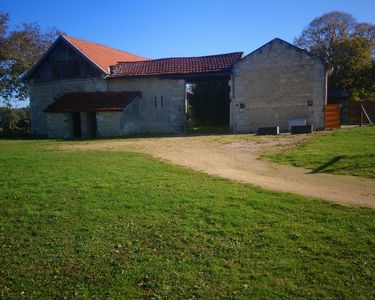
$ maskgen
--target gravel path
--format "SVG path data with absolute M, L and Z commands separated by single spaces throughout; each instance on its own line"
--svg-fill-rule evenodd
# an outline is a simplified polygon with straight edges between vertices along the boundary
M 149 154 L 157 158 L 179 165 L 210 174 L 250 184 L 277 191 L 293 193 L 351 205 L 369 207 L 375 209 L 375 180 L 349 176 L 318 173 L 313 173 L 309 170 L 263 161 L 258 158 L 260 153 L 278 148 L 286 148 L 301 140 L 309 138 L 311 136 L 303 135 L 294 136 L 286 135 L 282 137 L 249 137 L 248 139 L 234 136 L 207 136 L 151 138 L 115 140 L 92 142 L 85 144 L 77 144 L 63 147 L 86 150 L 96 149 L 109 150 L 126 149 Z

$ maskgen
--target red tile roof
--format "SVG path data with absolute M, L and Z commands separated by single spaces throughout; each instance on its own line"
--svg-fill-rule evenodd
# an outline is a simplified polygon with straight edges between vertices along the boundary
M 142 95 L 140 92 L 74 92 L 72 93 L 67 93 L 58 98 L 57 100 L 48 106 L 44 111 L 49 113 L 54 112 L 54 113 L 69 112 L 87 112 L 110 111 L 123 111 L 127 105 L 137 97 Z
M 214 73 L 229 72 L 234 63 L 238 62 L 242 58 L 243 52 L 235 52 L 226 54 L 197 57 L 184 57 L 170 58 L 133 62 L 120 62 L 110 68 L 111 70 L 110 78 L 117 77 L 134 77 L 168 75 L 200 74 L 203 73 Z
M 149 60 L 143 57 L 119 50 L 100 44 L 79 39 L 68 36 L 62 36 L 66 40 L 81 52 L 87 57 L 95 64 L 106 73 L 108 74 L 109 70 L 109 66 L 113 65 L 120 61 L 129 62 Z

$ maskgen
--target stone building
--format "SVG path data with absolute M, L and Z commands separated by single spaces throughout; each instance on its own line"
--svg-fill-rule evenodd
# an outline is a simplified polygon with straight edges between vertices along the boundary
M 257 132 L 259 127 L 279 126 L 281 131 L 288 132 L 288 120 L 292 118 L 299 118 L 306 119 L 308 124 L 312 124 L 316 130 L 324 129 L 325 116 L 324 109 L 326 102 L 328 72 L 326 63 L 319 57 L 279 39 L 274 39 L 243 58 L 233 66 L 231 80 L 230 126 L 232 131 L 241 133 L 250 132 Z
M 134 134 L 157 133 L 184 133 L 186 129 L 186 83 L 202 80 L 223 79 L 227 80 L 231 88 L 230 125 L 232 132 L 256 132 L 259 127 L 272 126 L 280 126 L 281 130 L 287 131 L 288 119 L 295 117 L 304 118 L 317 129 L 324 129 L 324 108 L 326 101 L 327 79 L 327 69 L 325 63 L 319 58 L 280 39 L 275 39 L 255 51 L 244 57 L 242 52 L 208 56 L 171 58 L 152 60 L 102 45 L 65 36 L 60 36 L 41 59 L 25 76 L 30 92 L 31 129 L 33 134 L 55 138 L 63 138 L 120 137 Z

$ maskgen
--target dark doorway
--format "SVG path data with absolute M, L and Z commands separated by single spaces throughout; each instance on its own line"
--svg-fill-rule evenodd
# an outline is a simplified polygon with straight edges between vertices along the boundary
M 81 138 L 82 133 L 81 130 L 81 117 L 79 112 L 74 112 L 72 113 L 73 121 L 73 137 L 76 138 Z
M 230 90 L 227 79 L 219 79 L 217 80 L 208 80 L 193 82 L 187 86 L 187 109 L 188 131 L 192 133 L 229 133 L 230 95 Z
M 96 114 L 95 112 L 91 113 L 87 113 L 87 120 L 88 134 L 88 138 L 95 138 L 96 136 L 97 127 Z

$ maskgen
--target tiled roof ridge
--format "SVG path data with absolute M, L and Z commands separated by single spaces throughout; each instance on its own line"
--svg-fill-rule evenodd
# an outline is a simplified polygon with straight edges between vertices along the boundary
M 236 62 L 237 62 L 243 57 L 243 52 L 232 52 L 230 53 L 202 56 L 188 57 L 181 57 L 163 58 L 145 61 L 123 62 L 118 62 L 117 64 L 109 66 L 110 72 L 107 78 L 120 77 L 152 76 L 165 75 L 171 75 L 192 74 L 220 72 L 228 72 Z
M 189 59 L 210 58 L 220 57 L 224 56 L 235 55 L 243 55 L 243 52 L 241 51 L 236 51 L 238 52 L 233 52 L 218 54 L 210 55 L 196 56 L 192 56 L 172 57 L 162 58 L 152 59 L 148 59 L 144 61 L 150 62 L 154 62 L 166 60 L 170 60 Z M 120 61 L 116 63 L 119 64 L 126 64 L 144 62 L 142 61 Z

